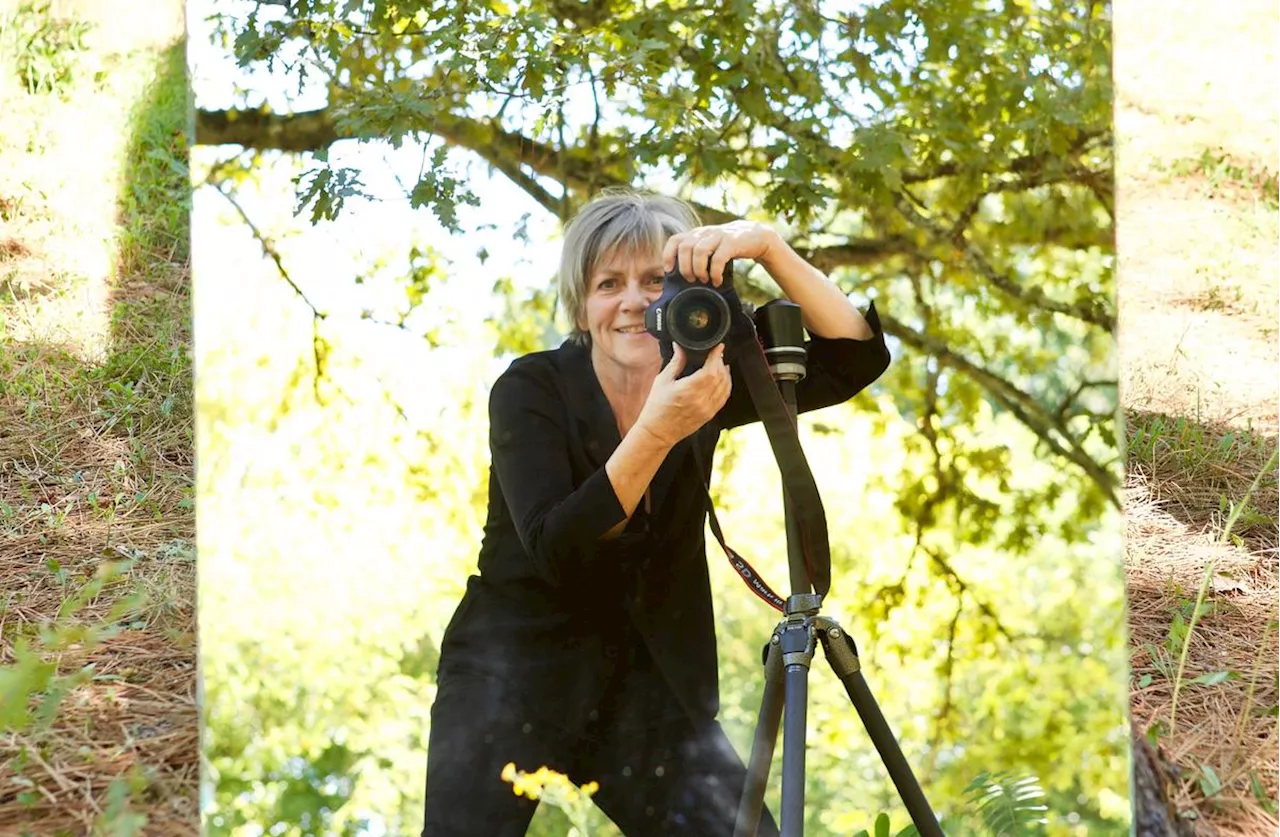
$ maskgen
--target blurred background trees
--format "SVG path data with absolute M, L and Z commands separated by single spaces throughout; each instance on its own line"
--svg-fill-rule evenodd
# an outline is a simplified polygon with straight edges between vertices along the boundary
M 511 355 L 556 344 L 552 283 L 555 228 L 596 191 L 615 184 L 654 188 L 691 199 L 708 224 L 745 216 L 776 223 L 793 246 L 856 298 L 877 300 L 895 359 L 885 378 L 852 402 L 808 417 L 802 432 L 829 515 L 835 583 L 827 607 L 858 639 L 871 684 L 940 814 L 960 808 L 966 785 L 984 771 L 1036 776 L 1045 792 L 1045 834 L 1127 831 L 1127 742 L 1115 383 L 1108 4 L 828 3 L 551 3 L 246 3 L 192 16 L 193 40 L 208 39 L 222 69 L 195 74 L 199 155 L 195 262 L 200 406 L 202 616 L 213 833 L 238 833 L 239 823 L 281 824 L 279 833 L 413 833 L 420 805 L 435 643 L 473 566 L 484 514 L 486 387 Z M 850 834 L 898 803 L 837 683 L 825 671 L 814 676 L 809 803 L 812 834 Z M 743 428 L 722 440 L 715 492 L 731 543 L 778 585 L 787 577 L 776 471 L 760 428 Z M 712 547 L 726 725 L 745 753 L 759 699 L 758 651 L 775 617 L 739 587 Z M 756 300 L 777 291 L 758 268 L 743 279 Z M 563 823 L 541 814 L 537 828 L 563 834 Z

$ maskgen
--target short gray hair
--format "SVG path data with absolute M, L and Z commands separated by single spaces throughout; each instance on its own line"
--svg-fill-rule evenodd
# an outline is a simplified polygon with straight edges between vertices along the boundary
M 569 342 L 590 347 L 590 335 L 578 326 L 584 313 L 590 275 L 600 261 L 618 250 L 648 252 L 659 254 L 670 236 L 698 226 L 698 217 L 690 205 L 680 199 L 644 192 L 616 188 L 606 190 L 583 207 L 571 221 L 566 230 L 557 282 L 560 307 L 570 322 Z

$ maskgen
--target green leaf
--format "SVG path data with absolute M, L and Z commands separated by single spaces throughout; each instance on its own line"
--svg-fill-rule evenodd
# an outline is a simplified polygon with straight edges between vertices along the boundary
M 1239 679 L 1239 675 L 1234 672 L 1220 671 L 1204 674 L 1193 678 L 1188 682 L 1209 685 L 1216 685 L 1230 679 Z
M 1045 793 L 1034 776 L 1016 777 L 1004 770 L 993 774 L 981 773 L 965 789 L 970 804 L 974 805 L 988 830 L 997 835 L 1015 831 L 1029 825 L 1045 823 L 1043 812 L 1047 811 L 1047 806 L 1029 804 L 1031 800 L 1042 798 Z
M 1214 795 L 1220 792 L 1223 788 L 1222 782 L 1212 767 L 1208 765 L 1202 765 L 1200 768 L 1200 776 L 1199 783 L 1202 791 L 1206 798 Z
M 1251 770 L 1249 774 L 1251 793 L 1256 802 L 1268 813 L 1273 814 L 1277 813 L 1277 805 L 1276 800 L 1269 795 L 1262 783 L 1260 776 L 1256 770 Z
M 46 689 L 57 665 L 42 660 L 22 644 L 16 648 L 17 663 L 0 667 L 0 731 L 19 731 L 25 728 L 29 720 L 28 709 L 30 698 Z

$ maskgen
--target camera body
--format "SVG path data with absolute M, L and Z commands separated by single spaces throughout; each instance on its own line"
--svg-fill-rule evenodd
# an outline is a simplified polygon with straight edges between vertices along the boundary
M 645 329 L 658 340 L 664 368 L 674 355 L 674 344 L 682 345 L 686 356 L 685 366 L 679 377 L 685 377 L 701 368 L 709 352 L 715 346 L 752 328 L 733 286 L 732 264 L 731 260 L 725 267 L 721 285 L 717 288 L 710 284 L 687 280 L 679 272 L 678 265 L 664 275 L 662 295 L 645 310 Z

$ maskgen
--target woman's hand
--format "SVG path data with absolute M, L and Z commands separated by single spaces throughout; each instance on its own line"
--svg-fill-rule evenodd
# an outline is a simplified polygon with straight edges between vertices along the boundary
M 731 391 L 731 379 L 729 371 L 723 360 L 725 347 L 723 343 L 710 350 L 702 368 L 685 378 L 676 379 L 685 366 L 686 357 L 683 347 L 674 343 L 674 357 L 655 379 L 635 427 L 647 433 L 662 445 L 669 448 L 705 425 L 727 401 Z
M 708 282 L 717 287 L 721 284 L 726 264 L 733 258 L 747 258 L 764 262 L 781 241 L 781 237 L 772 227 L 753 221 L 740 220 L 721 225 L 699 227 L 671 236 L 664 247 L 662 258 L 664 271 L 669 271 L 677 265 L 682 276 L 691 281 Z

